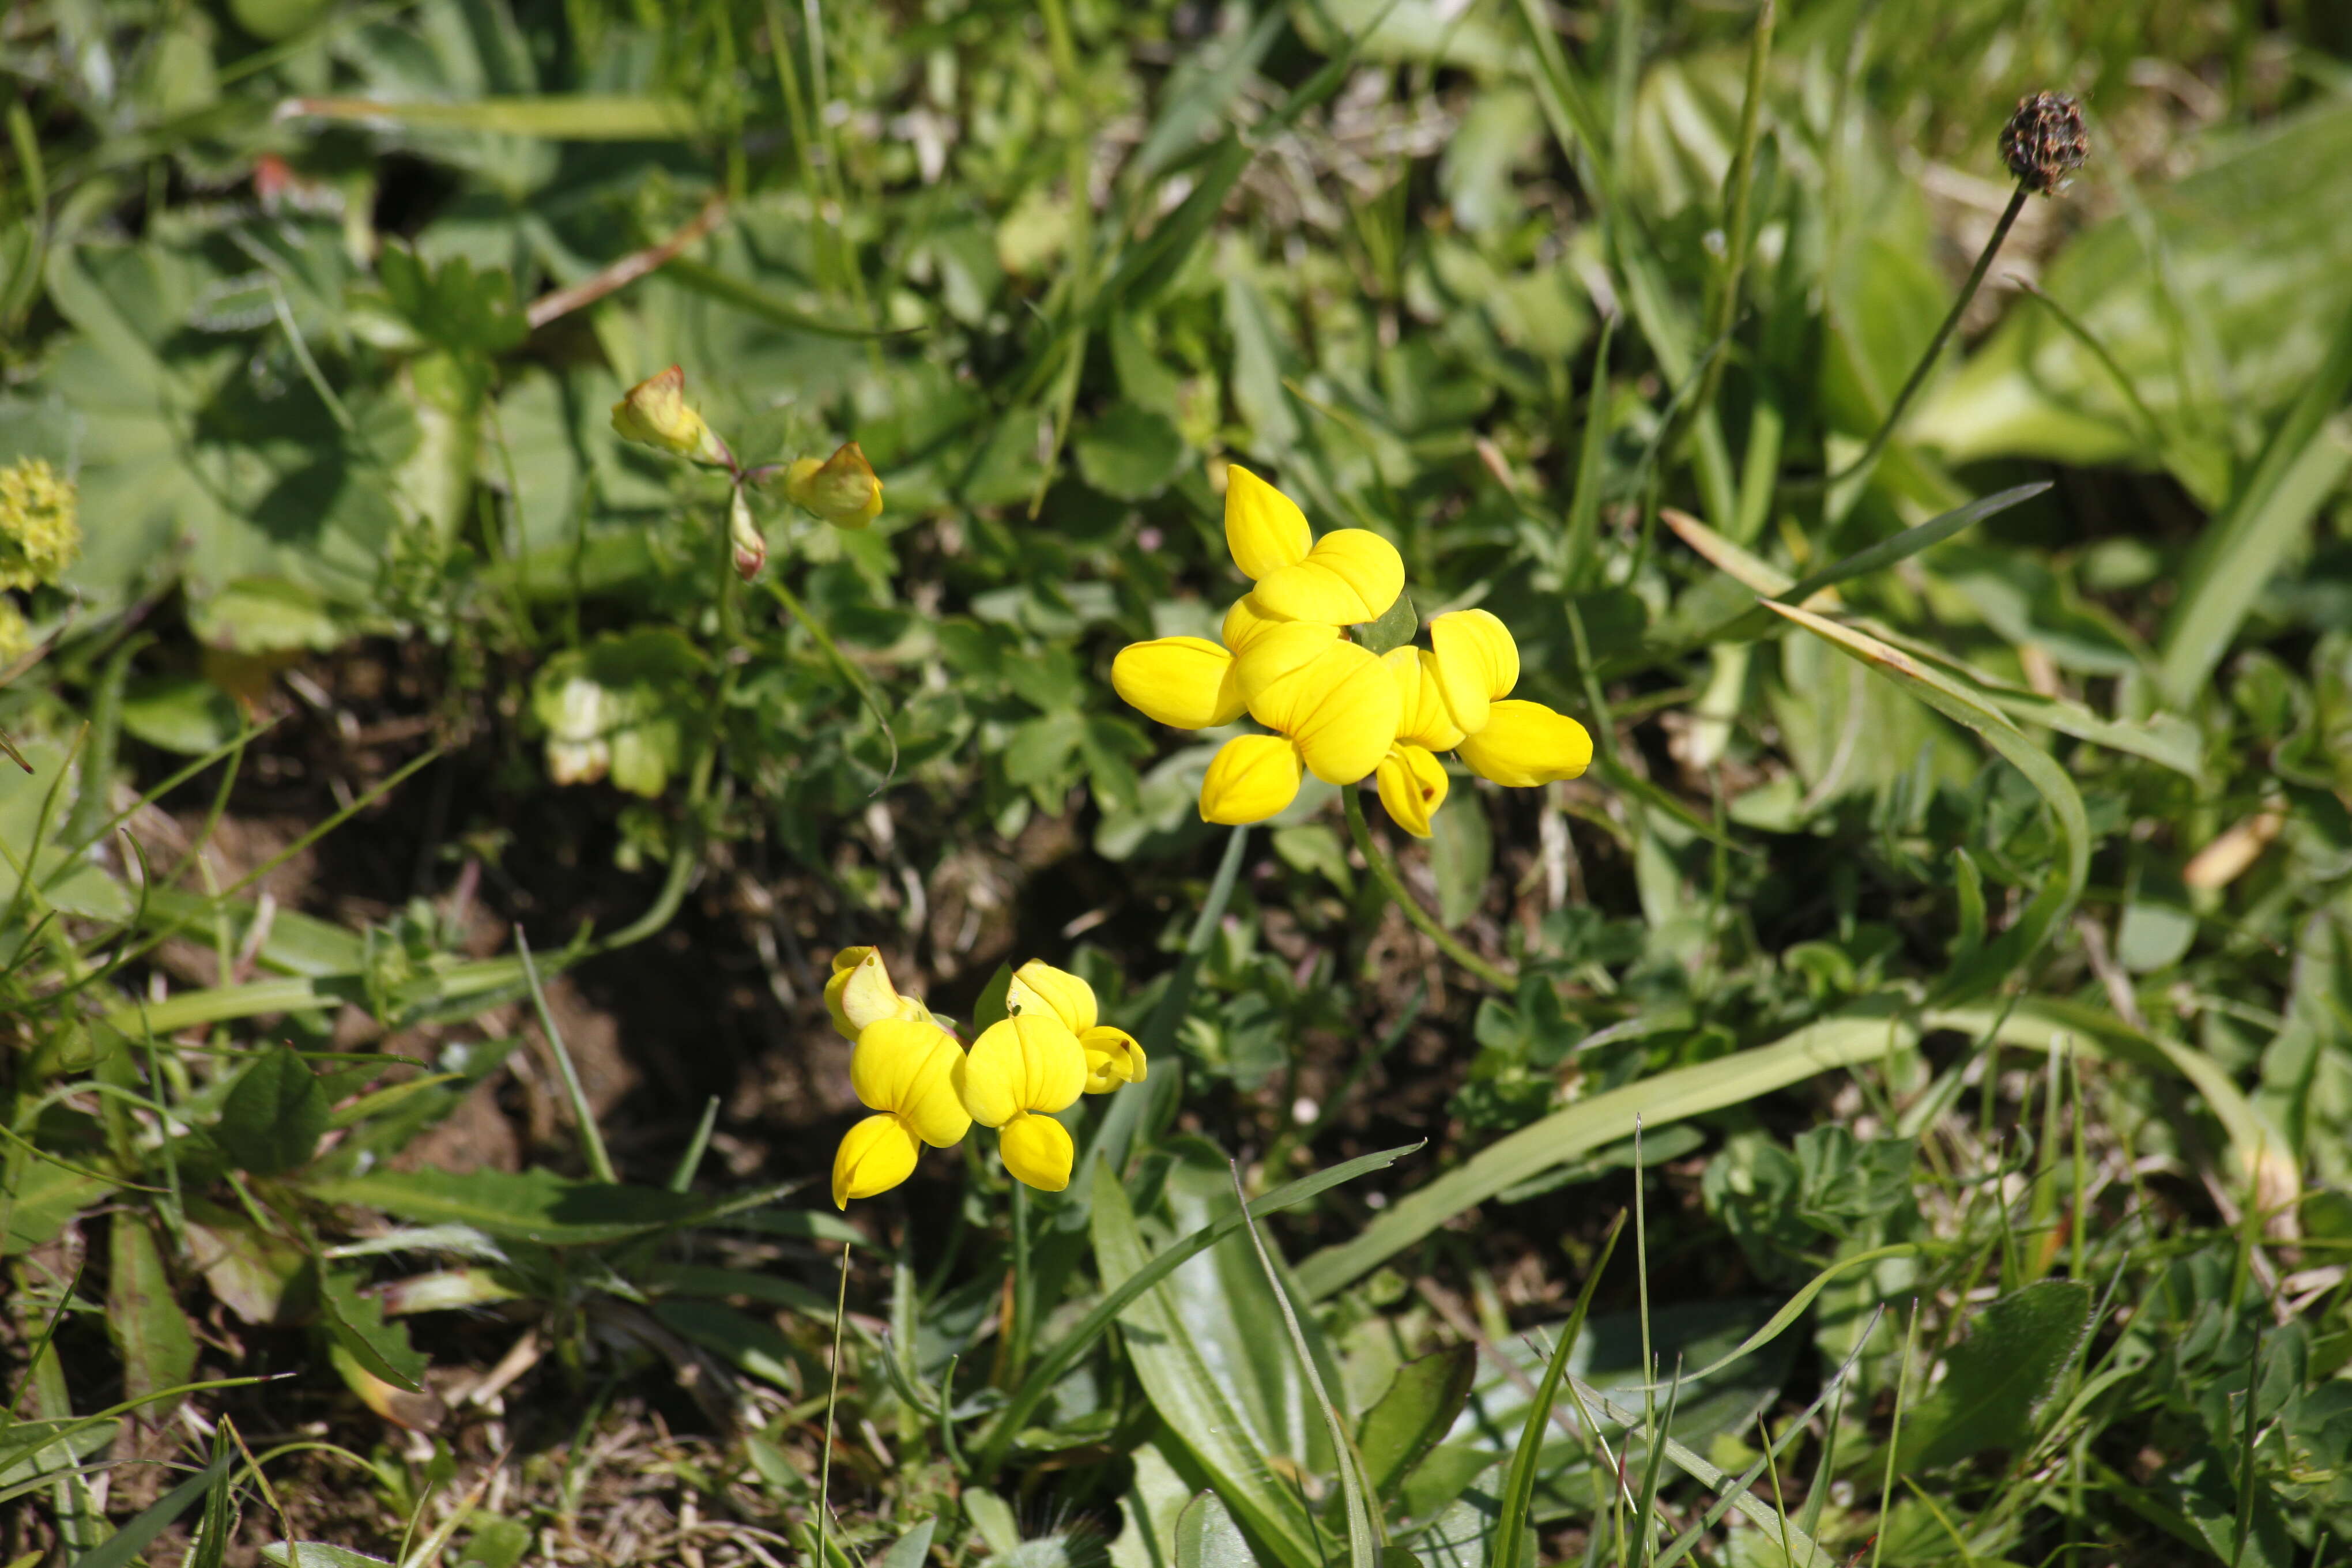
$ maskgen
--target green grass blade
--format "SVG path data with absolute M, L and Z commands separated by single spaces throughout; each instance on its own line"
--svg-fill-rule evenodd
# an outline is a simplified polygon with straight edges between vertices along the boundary
M 1375 1568 L 1384 1532 L 1376 1531 L 1376 1517 L 1368 1500 L 1369 1484 L 1358 1451 L 1348 1428 L 1323 1382 L 1283 1281 L 1273 1262 L 1266 1242 L 1250 1215 L 1237 1163 L 1229 1163 L 1237 1206 L 1259 1263 L 1280 1310 L 1293 1349 L 1325 1422 L 1333 1447 L 1337 1475 L 1349 1529 L 1348 1542 L 1350 1568 Z
M 2327 424 L 2352 393 L 2352 310 L 2337 325 L 2329 351 L 2224 512 L 2207 524 L 2179 578 L 2182 595 L 2166 622 L 2159 648 L 2159 685 L 2169 701 L 2185 708 L 2193 701 L 2221 661 L 2257 597 L 2352 461 L 2352 449 Z
M 1595 1290 L 1624 1227 L 1626 1215 L 1621 1210 L 1601 1243 L 1570 1315 L 1561 1326 L 1556 1345 L 1531 1402 L 1518 1442 L 1504 1480 L 1496 1535 L 1489 1549 L 1489 1568 L 1520 1568 L 1519 1556 L 1531 1507 L 1541 1448 L 1566 1369 L 1567 1361 L 1582 1331 Z
M 1775 1042 L 1702 1064 L 1671 1070 L 1569 1106 L 1499 1141 L 1420 1190 L 1394 1201 L 1354 1238 L 1313 1254 L 1297 1274 L 1310 1300 L 1325 1298 L 1470 1208 L 1548 1170 L 1631 1136 L 1636 1119 L 1648 1130 L 1749 1100 L 1823 1072 L 1877 1058 L 1914 1042 L 1915 1033 L 1886 1004 L 1840 1016 L 1809 1025 Z

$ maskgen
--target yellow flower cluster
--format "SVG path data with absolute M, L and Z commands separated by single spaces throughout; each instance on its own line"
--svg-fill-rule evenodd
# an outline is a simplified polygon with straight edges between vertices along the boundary
M 80 552 L 77 489 L 42 458 L 23 458 L 0 468 L 0 589 L 27 589 L 55 584 Z
M 1008 1016 L 982 1030 L 969 1049 L 918 1000 L 898 994 L 877 949 L 853 946 L 835 954 L 824 997 L 836 1030 L 855 1043 L 850 1075 L 858 1100 L 874 1112 L 851 1128 L 837 1150 L 831 1184 L 837 1206 L 889 1190 L 912 1174 L 922 1144 L 943 1148 L 958 1144 L 974 1122 L 998 1131 L 1002 1161 L 1014 1177 L 1037 1189 L 1058 1192 L 1067 1186 L 1076 1154 L 1073 1140 L 1055 1116 L 1087 1093 L 1106 1093 L 1147 1076 L 1144 1051 L 1129 1034 L 1098 1023 L 1097 1001 L 1088 984 L 1076 975 L 1033 960 L 1014 973 L 1004 1001 Z
M 1400 647 L 1378 656 L 1343 629 L 1379 619 L 1405 587 L 1402 557 L 1383 537 L 1364 529 L 1339 530 L 1317 541 L 1298 506 L 1239 464 L 1228 467 L 1224 531 L 1235 564 L 1255 585 L 1226 613 L 1219 642 L 1188 637 L 1159 638 L 1123 648 L 1112 667 L 1115 690 L 1149 717 L 1180 730 L 1221 727 L 1246 713 L 1270 732 L 1230 739 L 1209 764 L 1199 806 L 1203 820 L 1237 825 L 1265 820 L 1292 803 L 1305 772 L 1342 787 L 1376 774 L 1380 797 L 1399 826 L 1425 838 L 1448 787 L 1438 752 L 1453 750 L 1472 772 L 1505 785 L 1527 787 L 1580 775 L 1591 761 L 1591 739 L 1580 723 L 1533 701 L 1508 699 L 1519 674 L 1518 650 L 1507 626 L 1477 608 L 1437 616 L 1430 624 L 1432 647 Z

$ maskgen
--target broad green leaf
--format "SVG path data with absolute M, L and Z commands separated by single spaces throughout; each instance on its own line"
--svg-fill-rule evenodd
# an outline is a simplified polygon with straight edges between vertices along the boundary
M 185 1214 L 184 1224 L 194 1267 L 203 1273 L 215 1299 L 247 1323 L 258 1326 L 281 1321 L 289 1293 L 308 1261 L 299 1247 L 262 1232 L 247 1216 L 193 1196 L 184 1199 Z
M 1390 1203 L 1353 1239 L 1325 1247 L 1299 1265 L 1297 1277 L 1309 1300 L 1322 1300 L 1465 1211 L 1561 1163 L 1631 1137 L 1637 1121 L 1647 1130 L 1755 1099 L 1818 1074 L 1909 1049 L 1916 1036 L 1891 1008 L 1822 1019 L 1767 1046 L 1687 1068 L 1676 1068 L 1580 1101 L 1496 1142 L 1425 1186 Z
M 1420 617 L 1409 590 L 1401 593 L 1395 601 L 1376 619 L 1357 629 L 1356 638 L 1376 654 L 1384 654 L 1413 641 L 1420 628 Z
M 360 1292 L 358 1275 L 340 1270 L 328 1270 L 321 1277 L 320 1298 L 323 1319 L 336 1343 L 373 1376 L 409 1393 L 420 1392 L 427 1359 L 411 1346 L 405 1326 L 383 1321 L 382 1300 Z
M 1356 1436 L 1369 1483 L 1384 1499 L 1394 1499 L 1406 1476 L 1451 1428 L 1470 1394 L 1476 1371 L 1476 1352 L 1467 1344 L 1420 1357 L 1399 1367 L 1389 1388 L 1365 1415 Z
M 1013 969 L 1009 963 L 1000 963 L 975 1002 L 971 1023 L 974 1036 L 1007 1017 L 1009 990 L 1013 978 Z
M 106 1323 L 122 1366 L 124 1394 L 132 1399 L 144 1398 L 185 1383 L 195 1363 L 196 1346 L 188 1321 L 182 1311 L 147 1216 L 136 1208 L 118 1210 L 110 1226 L 110 1270 Z
M 1184 1510 L 1178 1519 L 1174 1540 L 1173 1568 L 1257 1568 L 1256 1561 L 1234 1515 L 1215 1490 L 1202 1491 Z
M 244 723 L 232 698 L 213 682 L 194 675 L 159 675 L 136 681 L 126 690 L 121 708 L 122 727 L 145 743 L 184 755 L 204 755 L 236 737 Z
M 872 1559 L 873 1568 L 924 1568 L 938 1523 L 937 1516 L 920 1521 Z
M 238 1168 L 255 1175 L 274 1175 L 307 1163 L 326 1129 L 331 1113 L 327 1095 L 308 1064 L 291 1047 L 280 1046 L 261 1056 L 244 1070 L 226 1097 L 212 1135 Z
M 1904 1416 L 1897 1464 L 1905 1471 L 1948 1466 L 1990 1448 L 2016 1448 L 2032 1435 L 2035 1418 L 2073 1364 L 2092 1323 L 2093 1294 L 2090 1285 L 2075 1280 L 2042 1280 L 2002 1298 L 1971 1320 L 1968 1336 L 1947 1353 L 1947 1375 L 1932 1394 Z
M 1324 1555 L 1300 1504 L 1266 1461 L 1280 1456 L 1297 1465 L 1307 1457 L 1303 1420 L 1284 1420 L 1276 1429 L 1266 1430 L 1265 1412 L 1248 1413 L 1235 1403 L 1233 1381 L 1213 1364 L 1187 1321 L 1172 1279 L 1139 1294 L 1120 1314 L 1127 1354 L 1155 1409 L 1213 1482 L 1218 1498 L 1288 1568 L 1323 1568 Z M 1139 1227 L 1123 1188 L 1114 1180 L 1097 1180 L 1091 1213 L 1097 1263 L 1108 1289 L 1144 1270 L 1157 1249 Z M 1295 1407 L 1282 1415 L 1303 1418 L 1305 1412 Z M 1190 1293 L 1197 1303 L 1205 1289 Z
M 0 1237 L 0 1255 L 18 1253 L 44 1244 L 55 1237 L 69 1220 L 108 1189 L 103 1182 L 32 1155 L 26 1151 L 13 1148 L 5 1166 L 13 1171 L 22 1165 L 16 1190 L 5 1197 L 6 1234 Z

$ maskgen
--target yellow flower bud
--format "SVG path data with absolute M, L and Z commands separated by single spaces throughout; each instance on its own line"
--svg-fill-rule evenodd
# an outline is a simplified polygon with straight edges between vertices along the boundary
M 77 489 L 42 458 L 23 458 L 0 468 L 0 589 L 26 589 L 55 584 L 80 552 Z
M 1113 688 L 1123 700 L 1154 721 L 1181 730 L 1219 727 L 1238 719 L 1246 707 L 1234 678 L 1234 659 L 1224 649 L 1202 638 L 1178 636 L 1128 646 L 1115 658 L 1112 673 Z
M 1493 702 L 1486 726 L 1460 743 L 1457 755 L 1477 774 L 1509 787 L 1528 787 L 1580 775 L 1591 763 L 1592 741 L 1581 723 L 1532 701 L 1513 700 Z
M 1416 837 L 1430 838 L 1432 819 L 1447 795 L 1449 781 L 1444 767 L 1431 751 L 1422 746 L 1402 742 L 1392 748 L 1376 769 L 1377 787 L 1383 805 L 1393 823 Z
M 684 375 L 681 367 L 676 364 L 635 386 L 612 409 L 612 426 L 623 438 L 708 463 L 723 464 L 729 459 L 726 447 L 684 399 Z
M 742 489 L 739 486 L 732 491 L 730 511 L 730 530 L 735 566 L 740 577 L 747 582 L 754 578 L 764 564 L 767 552 L 764 538 L 756 524 Z
M 855 1042 L 866 1028 L 886 1018 L 898 1018 L 924 1024 L 929 1021 L 929 1013 L 919 1000 L 900 995 L 892 984 L 879 951 L 868 946 L 846 947 L 836 953 L 823 995 L 837 1032 Z
M 782 481 L 786 495 L 793 503 L 835 525 L 850 529 L 863 529 L 879 514 L 883 505 L 883 486 L 856 442 L 844 443 L 828 459 L 798 458 L 787 468 Z

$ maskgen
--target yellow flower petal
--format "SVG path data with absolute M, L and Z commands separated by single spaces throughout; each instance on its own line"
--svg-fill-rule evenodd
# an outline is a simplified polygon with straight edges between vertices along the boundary
M 1254 702 L 1272 683 L 1311 664 L 1321 653 L 1341 639 L 1339 627 L 1336 625 L 1316 622 L 1270 623 L 1262 633 L 1253 637 L 1249 648 L 1234 660 L 1234 683 L 1245 703 Z
M 1381 762 L 1376 770 L 1379 795 L 1392 822 L 1412 835 L 1424 838 L 1431 837 L 1431 820 L 1447 795 L 1449 781 L 1443 765 L 1430 751 L 1419 745 L 1399 743 Z
M 1032 959 L 1014 972 L 1006 999 L 1007 1011 L 1022 1014 L 1045 1012 L 1059 1019 L 1074 1035 L 1083 1036 L 1096 1026 L 1099 1010 L 1097 999 L 1088 983 L 1077 975 Z
M 1112 674 L 1114 689 L 1125 701 L 1158 722 L 1184 730 L 1217 727 L 1234 721 L 1247 705 L 1236 681 L 1236 661 L 1225 649 L 1202 637 L 1177 637 L 1129 645 L 1115 658 Z
M 1075 1158 L 1075 1146 L 1068 1131 L 1050 1116 L 1024 1113 L 1007 1121 L 1000 1131 L 1000 1154 L 1008 1172 L 1033 1188 L 1059 1193 L 1067 1186 Z
M 1244 575 L 1255 581 L 1306 559 L 1312 543 L 1311 529 L 1299 508 L 1277 489 L 1239 464 L 1228 464 L 1224 521 L 1228 547 Z
M 998 1128 L 1023 1112 L 1054 1112 L 1074 1103 L 1083 1092 L 1087 1073 L 1084 1053 L 1076 1035 L 1048 1012 L 1009 1016 L 984 1030 L 961 1064 L 959 1086 L 963 1104 L 974 1121 Z
M 1404 569 L 1399 552 L 1382 537 L 1365 529 L 1339 530 L 1318 542 L 1304 560 L 1261 577 L 1252 595 L 1260 612 L 1278 618 L 1350 625 L 1376 619 L 1392 605 L 1404 585 Z
M 1506 786 L 1527 787 L 1580 775 L 1590 764 L 1592 752 L 1591 738 L 1580 723 L 1535 702 L 1515 700 L 1494 702 L 1486 727 L 1461 742 L 1457 754 L 1475 773 Z
M 1284 810 L 1297 795 L 1300 782 L 1300 757 L 1290 741 L 1279 736 L 1243 735 L 1227 742 L 1212 761 L 1203 779 L 1198 805 L 1202 820 L 1229 826 L 1259 822 Z
M 825 460 L 804 457 L 793 461 L 782 477 L 785 494 L 795 504 L 845 529 L 862 530 L 878 515 L 883 506 L 883 486 L 856 440 L 843 444 Z
M 1087 1093 L 1106 1093 L 1128 1082 L 1143 1082 L 1148 1075 L 1144 1050 L 1132 1036 L 1111 1026 L 1095 1026 L 1080 1033 L 1087 1067 Z
M 897 1117 L 885 1113 L 866 1117 L 851 1128 L 837 1149 L 832 1174 L 832 1193 L 837 1207 L 845 1209 L 848 1201 L 874 1196 L 904 1182 L 914 1171 L 919 1151 L 915 1137 Z
M 1400 744 L 1412 744 L 1434 752 L 1451 751 L 1462 739 L 1463 731 L 1454 723 L 1439 691 L 1434 655 L 1411 647 L 1400 647 L 1381 657 L 1398 686 L 1401 704 L 1397 740 Z
M 685 404 L 684 374 L 676 364 L 632 387 L 611 409 L 611 424 L 615 432 L 626 439 L 711 464 L 726 461 L 726 450 L 696 411 Z
M 896 993 L 878 949 L 863 946 L 843 949 L 834 958 L 834 972 L 824 987 L 824 999 L 837 1031 L 854 1042 L 865 1028 L 885 1018 L 908 1016 L 920 1020 L 929 1016 L 919 1005 Z
M 1244 595 L 1230 607 L 1221 626 L 1221 638 L 1224 645 L 1237 658 L 1248 653 L 1258 638 L 1273 628 L 1290 623 L 1265 614 L 1250 595 Z
M 1370 773 L 1395 740 L 1402 704 L 1396 681 L 1380 658 L 1359 644 L 1341 642 L 1330 646 L 1309 665 L 1273 683 L 1252 704 L 1251 712 L 1263 725 L 1292 739 L 1307 769 L 1327 783 L 1350 784 Z
M 853 1088 L 863 1104 L 901 1117 L 912 1132 L 938 1147 L 951 1146 L 967 1132 L 970 1121 L 956 1088 L 956 1074 L 964 1054 L 952 1035 L 932 1023 L 891 1016 L 863 1029 L 850 1066 Z
M 1492 701 L 1508 695 L 1519 675 L 1519 656 L 1510 632 L 1498 618 L 1485 610 L 1472 609 L 1438 616 L 1430 626 L 1438 689 L 1453 721 L 1465 733 L 1475 733 L 1486 725 Z

